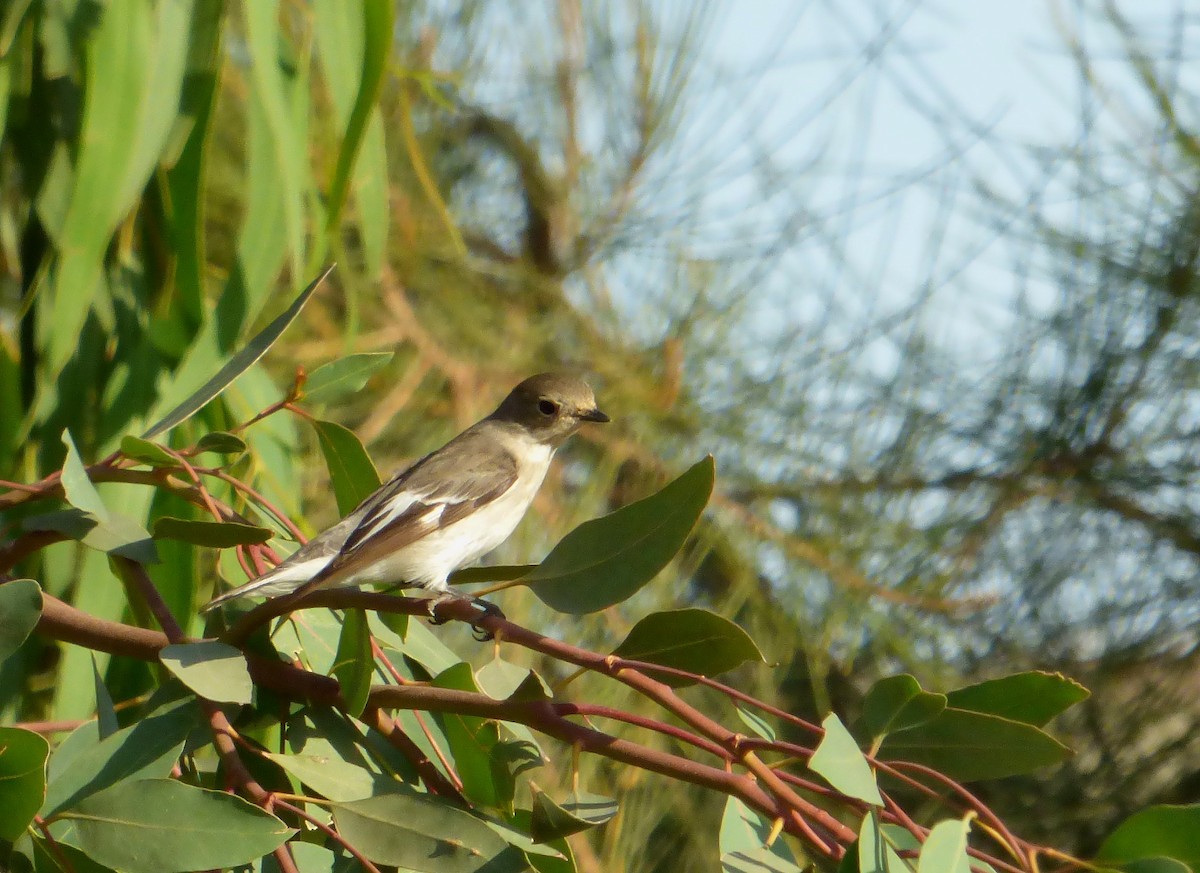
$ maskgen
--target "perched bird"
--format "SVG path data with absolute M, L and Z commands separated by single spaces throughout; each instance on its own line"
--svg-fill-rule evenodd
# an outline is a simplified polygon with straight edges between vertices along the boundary
M 583 380 L 567 375 L 544 373 L 528 378 L 515 387 L 494 412 L 384 484 L 342 520 L 317 536 L 267 573 L 212 600 L 202 610 L 207 612 L 231 600 L 249 596 L 274 597 L 329 587 L 343 587 L 374 583 L 428 589 L 443 599 L 448 596 L 447 577 L 453 570 L 473 562 L 502 543 L 519 524 L 544 478 L 555 450 L 584 423 L 611 421 L 597 406 L 592 389 Z

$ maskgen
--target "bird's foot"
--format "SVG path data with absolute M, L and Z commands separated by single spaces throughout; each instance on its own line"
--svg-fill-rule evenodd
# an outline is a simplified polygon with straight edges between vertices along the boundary
M 478 597 L 445 594 L 430 600 L 428 604 L 428 609 L 431 624 L 438 625 L 446 623 L 450 619 L 441 617 L 438 612 L 438 608 L 443 604 L 451 601 L 468 600 L 473 607 L 480 611 L 481 615 L 480 620 L 493 616 L 497 616 L 503 619 L 505 615 L 497 605 Z M 472 622 L 471 626 L 474 637 L 477 641 L 486 642 L 494 639 L 494 634 L 481 626 L 478 622 Z

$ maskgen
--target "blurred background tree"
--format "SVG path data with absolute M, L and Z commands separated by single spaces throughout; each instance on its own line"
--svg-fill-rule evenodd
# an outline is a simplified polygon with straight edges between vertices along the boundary
M 356 349 L 396 353 L 351 402 L 319 413 L 357 431 L 385 472 L 406 463 L 481 416 L 524 374 L 562 366 L 588 370 L 617 426 L 575 442 L 500 560 L 535 560 L 577 523 L 643 494 L 708 450 L 718 455 L 718 495 L 693 548 L 635 602 L 639 610 L 701 603 L 733 616 L 766 645 L 776 670 L 743 676 L 748 690 L 801 714 L 855 713 L 862 691 L 879 675 L 910 669 L 930 688 L 1033 666 L 1065 671 L 1095 691 L 1066 727 L 1081 755 L 1046 778 L 989 784 L 988 798 L 1020 834 L 1085 851 L 1121 817 L 1152 801 L 1200 801 L 1195 694 L 1197 505 L 1190 488 L 1197 464 L 1197 174 L 1195 20 L 1185 1 L 1156 18 L 1127 19 L 1122 4 L 1074 4 L 1053 37 L 1074 64 L 1077 128 L 1066 142 L 1004 142 L 972 106 L 954 102 L 903 39 L 912 4 L 819 4 L 784 29 L 829 38 L 834 72 L 820 88 L 786 64 L 783 35 L 735 70 L 713 48 L 742 6 L 710 4 L 219 2 L 9 0 L 0 13 L 0 477 L 25 481 L 61 466 L 66 423 L 85 458 L 99 458 L 189 393 L 328 259 L 339 261 L 334 278 L 275 351 L 205 412 L 197 427 L 225 428 L 278 400 L 295 374 Z M 693 825 L 720 815 L 711 797 L 662 797 L 663 785 L 587 760 L 623 800 L 623 815 L 579 848 L 585 870 L 701 870 L 715 837 Z M 300 423 L 277 415 L 250 430 L 246 469 L 264 493 L 317 530 L 335 516 L 315 437 Z M 0 675 L 2 718 L 87 718 L 96 708 L 90 652 L 33 642 Z M 943 161 L 874 176 L 848 142 L 867 134 L 881 82 L 941 134 Z M 91 614 L 120 619 L 128 606 L 118 584 L 76 585 L 110 572 L 99 554 L 62 542 L 26 572 Z M 624 610 L 570 624 L 519 593 L 499 598 L 515 621 L 603 650 L 630 628 Z M 178 616 L 191 616 L 218 583 L 190 550 L 169 551 L 151 573 Z M 913 277 L 892 269 L 894 239 L 908 240 L 903 199 L 917 191 L 934 203 Z M 797 105 L 788 130 L 760 125 L 767 75 L 782 66 Z M 149 687 L 145 666 L 116 658 L 99 665 L 115 695 L 131 699 Z M 195 512 L 181 502 L 128 507 L 142 517 Z M 145 501 L 145 492 L 108 485 L 113 501 Z M 969 270 L 984 260 L 989 287 Z

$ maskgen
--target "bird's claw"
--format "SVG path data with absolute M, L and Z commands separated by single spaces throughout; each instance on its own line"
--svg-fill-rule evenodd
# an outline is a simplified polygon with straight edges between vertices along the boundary
M 469 597 L 471 605 L 479 610 L 482 614 L 481 619 L 493 616 L 504 618 L 504 614 L 500 608 L 491 602 L 475 597 Z M 440 605 L 451 600 L 464 599 L 462 598 L 452 597 L 430 601 L 428 609 L 430 617 L 430 623 L 436 625 L 444 624 L 450 619 L 441 617 L 436 610 Z M 474 638 L 480 642 L 486 642 L 494 639 L 494 634 L 476 622 L 472 622 L 471 626 Z

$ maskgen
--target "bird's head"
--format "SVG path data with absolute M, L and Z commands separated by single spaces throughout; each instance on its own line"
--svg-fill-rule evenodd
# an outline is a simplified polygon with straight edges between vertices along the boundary
M 528 378 L 515 387 L 490 417 L 494 420 L 510 422 L 523 426 L 539 441 L 555 446 L 560 445 L 585 422 L 608 422 L 611 418 L 598 409 L 592 388 L 580 378 L 564 374 L 542 373 Z

